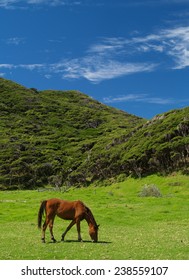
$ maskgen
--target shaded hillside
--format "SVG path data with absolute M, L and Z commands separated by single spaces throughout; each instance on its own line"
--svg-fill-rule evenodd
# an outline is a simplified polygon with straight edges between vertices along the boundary
M 88 160 L 90 152 L 94 147 L 99 146 L 96 153 L 102 154 L 104 144 L 108 143 L 120 135 L 128 132 L 139 124 L 144 123 L 144 120 L 104 105 L 83 94 L 76 91 L 43 91 L 39 92 L 34 89 L 27 89 L 13 82 L 0 78 L 0 131 L 1 135 L 0 142 L 0 182 L 1 188 L 32 188 L 50 183 L 55 185 L 68 184 L 76 184 L 85 179 L 77 178 L 77 169 Z M 102 147 L 98 144 L 101 143 Z
M 0 189 L 34 188 L 48 184 L 58 187 L 62 185 L 70 186 L 87 185 L 97 180 L 101 180 L 124 175 L 140 176 L 156 172 L 167 172 L 187 167 L 189 147 L 189 108 L 169 112 L 148 121 L 104 105 L 77 91 L 38 91 L 34 89 L 27 89 L 13 82 L 0 78 L 0 131 L 1 135 L 0 142 Z
M 164 175 L 171 173 L 171 172 L 180 170 L 188 174 L 189 158 L 189 107 L 179 110 L 174 110 L 154 117 L 152 120 L 148 121 L 132 130 L 128 134 L 127 132 L 113 139 L 108 145 L 104 146 L 104 154 L 98 154 L 93 150 L 93 157 L 91 157 L 91 163 L 88 168 L 92 174 L 97 174 L 97 178 L 109 178 L 117 176 L 119 174 L 123 174 L 126 176 L 142 177 L 154 173 L 158 173 Z

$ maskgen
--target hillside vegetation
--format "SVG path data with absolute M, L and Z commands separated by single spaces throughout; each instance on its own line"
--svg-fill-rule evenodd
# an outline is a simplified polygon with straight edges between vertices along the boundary
M 174 110 L 155 117 L 149 121 L 104 105 L 77 91 L 56 91 L 52 90 L 40 91 L 33 89 L 28 89 L 11 81 L 0 78 L 0 189 L 33 189 L 50 184 L 58 188 L 62 186 L 68 187 L 73 186 L 87 186 L 91 183 L 107 180 L 121 180 L 128 176 L 139 177 L 158 172 L 165 174 L 179 169 L 187 173 L 189 149 L 189 107 L 179 110 Z

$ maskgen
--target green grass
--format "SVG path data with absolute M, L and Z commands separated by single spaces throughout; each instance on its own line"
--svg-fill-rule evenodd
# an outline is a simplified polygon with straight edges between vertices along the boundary
M 167 177 L 160 177 L 155 175 L 142 179 L 129 179 L 124 182 L 105 187 L 93 187 L 77 189 L 71 189 L 66 193 L 47 191 L 43 192 L 33 191 L 11 191 L 0 192 L 0 221 L 1 235 L 0 244 L 1 248 L 0 253 L 0 259 L 4 259 L 8 260 L 13 259 L 122 259 L 189 259 L 189 186 L 188 177 L 182 175 L 177 174 Z M 79 199 L 84 201 L 91 209 L 100 227 L 99 234 L 99 242 L 95 244 L 91 242 L 88 233 L 88 226 L 84 220 L 81 225 L 82 235 L 84 242 L 80 243 L 76 242 L 77 238 L 76 227 L 73 227 L 68 233 L 64 242 L 59 242 L 63 231 L 69 222 L 56 218 L 54 228 L 54 235 L 58 242 L 54 244 L 50 242 L 50 237 L 49 230 L 46 231 L 46 244 L 41 244 L 41 233 L 37 228 L 37 214 L 41 200 L 50 198 L 57 197 L 64 199 L 74 200 Z M 157 186 L 163 196 L 158 198 L 152 197 L 140 197 L 139 194 L 145 184 L 153 184 Z

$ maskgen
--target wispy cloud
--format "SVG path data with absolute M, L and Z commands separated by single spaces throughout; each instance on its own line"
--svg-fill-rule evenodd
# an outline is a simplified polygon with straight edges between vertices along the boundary
M 178 100 L 175 100 L 171 98 L 164 98 L 156 97 L 152 97 L 146 94 L 126 94 L 128 95 L 124 95 L 116 97 L 104 97 L 102 101 L 108 104 L 113 103 L 131 102 L 140 102 L 152 104 L 165 105 L 170 104 L 174 104 L 178 102 Z
M 0 0 L 0 8 L 12 9 L 21 8 L 27 8 L 30 6 L 38 6 L 47 5 L 52 7 L 63 6 L 69 6 L 80 5 L 81 3 L 80 1 L 68 0 Z
M 151 60 L 153 60 L 153 64 L 160 64 L 165 65 L 164 58 L 167 57 L 167 61 L 169 64 L 166 68 L 178 69 L 182 69 L 189 66 L 189 26 L 180 26 L 182 27 L 177 27 L 165 29 L 162 29 L 153 34 L 149 34 L 143 37 L 139 36 L 134 36 L 130 38 L 105 38 L 101 40 L 102 41 L 92 45 L 89 49 L 89 53 L 94 53 L 100 56 L 105 55 L 113 55 L 117 57 L 120 57 L 125 60 L 137 59 L 137 56 L 142 56 L 147 64 L 148 54 L 151 53 Z
M 32 71 L 35 70 L 41 70 L 46 71 L 44 70 L 48 67 L 47 66 L 46 64 L 0 64 L 0 69 L 6 69 L 4 70 L 8 69 L 9 70 L 20 69 L 18 68 Z
M 94 1 L 86 0 L 39 0 L 0 0 L 0 7 L 9 8 L 15 8 L 20 6 L 18 5 L 24 6 L 28 4 L 31 5 L 45 5 L 54 6 L 69 5 L 67 6 L 80 5 L 98 6 L 100 7 L 105 5 L 104 1 L 98 0 Z M 107 5 L 124 6 L 147 6 L 162 5 L 185 4 L 189 4 L 189 0 L 140 0 L 136 1 L 130 0 L 126 0 L 128 1 L 117 1 L 114 3 L 106 3 Z
M 127 3 L 124 3 L 125 5 L 130 6 L 159 6 L 172 5 L 176 4 L 174 5 L 181 4 L 189 4 L 189 0 L 137 0 L 139 1 L 128 0 Z
M 41 5 L 42 4 L 53 6 L 58 6 L 67 4 L 67 1 L 61 0 L 27 0 L 26 2 L 29 4 Z
M 163 38 L 165 43 L 163 44 L 167 43 L 167 54 L 173 58 L 175 62 L 175 66 L 172 68 L 178 69 L 182 69 L 189 66 L 189 26 L 185 27 L 177 27 L 179 28 L 165 30 L 161 32 L 162 38 Z
M 4 8 L 13 7 L 11 6 L 17 3 L 17 0 L 9 0 L 11 1 L 7 0 L 1 0 L 0 3 L 0 7 L 2 8 Z
M 147 34 L 146 36 L 139 36 L 139 35 L 128 38 L 121 37 L 107 38 L 101 38 L 95 43 L 89 46 L 84 52 L 83 56 L 69 59 L 67 58 L 50 64 L 46 63 L 39 63 L 23 64 L 21 63 L 17 65 L 9 64 L 0 64 L 0 69 L 4 68 L 11 69 L 16 69 L 20 68 L 32 71 L 36 70 L 42 72 L 48 79 L 54 75 L 58 75 L 63 79 L 85 79 L 93 83 L 99 83 L 103 81 L 137 73 L 147 72 L 151 72 L 157 69 L 175 69 L 173 70 L 183 69 L 189 66 L 189 26 L 181 26 L 183 27 L 178 27 L 163 29 L 151 34 Z M 13 44 L 18 45 L 23 42 L 23 38 L 14 37 L 9 39 L 9 44 Z M 156 99 L 152 99 L 151 102 L 166 102 Z
M 126 43 L 126 39 L 121 37 L 115 37 L 111 38 L 101 38 L 103 39 L 99 42 L 95 44 L 93 44 L 89 47 L 88 52 L 89 53 L 94 53 L 103 54 L 119 52 L 124 48 Z
M 149 34 L 143 37 L 137 36 L 130 38 L 125 38 L 121 37 L 115 38 L 102 38 L 98 43 L 90 45 L 83 57 L 64 61 L 53 65 L 53 71 L 61 73 L 63 79 L 75 79 L 84 78 L 94 83 L 100 82 L 104 80 L 110 79 L 141 72 L 150 72 L 155 71 L 158 67 L 161 68 L 182 69 L 189 66 L 189 26 L 177 27 L 170 29 L 163 29 L 153 34 Z M 153 100 L 151 101 L 161 102 L 161 100 Z
M 144 52 L 160 52 L 165 55 L 172 60 L 172 66 L 169 66 L 173 69 L 182 69 L 189 66 L 189 26 L 185 26 L 181 27 L 176 27 L 171 29 L 167 29 L 161 30 L 155 34 L 151 34 L 145 37 L 137 37 L 133 38 L 130 42 L 134 48 Z
M 8 38 L 6 41 L 5 39 L 6 44 L 10 45 L 14 45 L 17 46 L 21 44 L 22 43 L 24 43 L 25 39 L 20 37 L 11 37 L 12 38 Z
M 86 56 L 86 57 L 64 61 L 63 62 L 52 65 L 50 70 L 57 73 L 61 73 L 62 77 L 68 79 L 75 79 L 84 78 L 94 83 L 98 83 L 104 80 L 115 78 L 120 76 L 127 75 L 139 72 L 145 72 L 152 71 L 155 65 L 151 64 L 139 63 L 133 63 L 121 62 L 116 60 L 110 59 L 105 59 L 105 57 L 93 56 Z
M 15 67 L 14 64 L 0 64 L 0 69 L 4 69 L 2 68 L 7 69 L 11 69 Z
M 138 63 L 122 63 L 117 61 L 111 60 L 108 61 L 101 59 L 93 57 L 86 57 L 79 59 L 65 60 L 57 63 L 51 64 L 16 64 L 18 65 L 10 64 L 0 64 L 0 69 L 9 69 L 7 70 L 16 69 L 23 69 L 27 70 L 32 71 L 36 70 L 44 73 L 44 76 L 50 78 L 54 75 L 59 75 L 63 79 L 79 79 L 83 78 L 93 83 L 98 83 L 104 80 L 112 79 L 118 77 L 132 74 L 142 72 L 146 72 L 153 71 L 156 66 L 152 64 Z
M 21 64 L 16 67 L 27 69 L 25 70 L 28 70 L 32 71 L 38 69 L 36 70 L 45 69 L 46 64 Z

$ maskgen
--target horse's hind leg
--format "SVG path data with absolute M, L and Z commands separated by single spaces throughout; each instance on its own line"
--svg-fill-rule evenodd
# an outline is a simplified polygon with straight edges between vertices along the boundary
M 54 218 L 52 218 L 49 223 L 49 228 L 51 236 L 51 240 L 55 243 L 56 241 L 53 234 L 53 228 Z
M 45 232 L 49 222 L 48 221 L 47 219 L 46 219 L 43 225 L 42 230 L 42 238 L 41 239 L 44 244 L 45 242 Z
M 51 236 L 51 240 L 54 242 L 56 242 L 56 241 L 53 235 L 53 230 L 54 216 L 53 218 L 48 216 L 47 216 L 45 221 L 43 225 L 42 232 L 42 242 L 45 243 L 45 232 L 48 225 L 49 225 L 50 232 Z

